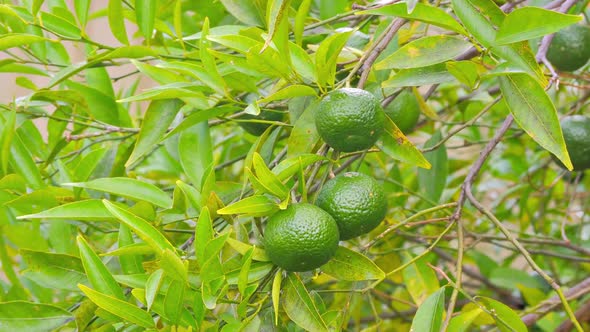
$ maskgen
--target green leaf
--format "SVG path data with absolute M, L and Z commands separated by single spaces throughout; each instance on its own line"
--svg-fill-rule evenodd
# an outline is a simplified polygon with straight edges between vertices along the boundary
M 86 283 L 87 279 L 84 273 L 84 269 L 81 260 L 77 257 L 69 255 L 22 249 L 19 252 L 23 260 L 26 264 L 27 268 L 24 272 L 24 276 L 42 286 L 50 288 L 70 290 L 77 291 L 77 283 Z
M 419 307 L 412 321 L 411 331 L 438 332 L 440 331 L 443 319 L 445 296 L 445 287 L 442 287 L 436 292 L 430 295 Z
M 264 45 L 260 43 L 248 49 L 247 58 L 247 62 L 250 67 L 263 74 L 272 77 L 277 77 L 290 80 L 291 72 L 289 65 L 282 60 L 280 54 L 275 49 L 268 47 L 270 48 L 263 49 Z
M 278 210 L 278 206 L 276 202 L 266 196 L 260 195 L 255 195 L 243 199 L 239 201 L 229 205 L 217 211 L 217 213 L 222 215 L 233 214 L 237 214 L 253 216 L 267 216 Z
M 519 43 L 502 46 L 495 45 L 496 37 L 497 33 L 496 26 L 500 25 L 504 19 L 505 14 L 490 0 L 480 0 L 476 3 L 471 0 L 452 0 L 452 4 L 453 10 L 472 35 L 484 46 L 491 49 L 493 53 L 498 55 L 508 62 L 513 64 L 526 71 L 538 80 L 543 86 L 548 82 L 526 42 Z
M 59 219 L 82 220 L 98 220 L 113 219 L 113 217 L 105 207 L 101 200 L 89 199 L 91 200 L 86 200 L 68 203 L 34 214 L 18 216 L 17 219 Z
M 408 69 L 403 69 L 398 71 L 389 79 L 382 83 L 382 88 L 396 88 L 412 86 L 419 86 L 444 83 L 454 80 L 454 77 L 448 72 L 444 63 L 443 63 L 425 67 Z
M 245 255 L 248 251 L 252 250 L 252 259 L 258 261 L 268 262 L 270 259 L 264 250 L 260 248 L 254 246 L 237 240 L 230 237 L 227 240 L 227 242 L 234 250 L 243 255 Z
M 142 158 L 146 154 L 152 151 L 155 145 L 160 142 L 161 138 L 168 129 L 173 120 L 180 109 L 181 105 L 180 101 L 176 99 L 167 99 L 165 100 L 160 100 L 152 101 L 146 111 L 146 114 L 133 151 L 125 165 L 126 166 L 130 166 Z
M 526 326 L 518 314 L 514 312 L 511 308 L 500 302 L 490 298 L 484 297 L 477 297 L 476 300 L 484 305 L 488 311 L 492 312 L 492 318 L 495 320 L 498 327 L 502 332 L 527 332 L 528 330 Z
M 174 325 L 178 325 L 181 319 L 181 317 L 184 311 L 184 307 L 185 287 L 183 283 L 177 280 L 173 280 L 170 284 L 166 292 L 164 300 L 164 312 L 166 316 Z
M 159 264 L 162 269 L 167 273 L 165 274 L 175 280 L 179 280 L 183 282 L 186 282 L 188 278 L 188 269 L 180 257 L 174 252 L 169 249 L 167 249 L 162 253 Z
M 14 136 L 16 132 L 15 128 L 16 120 L 16 112 L 9 112 L 5 121 L 0 129 L 1 132 L 0 137 L 0 159 L 2 174 L 8 174 L 8 163 L 9 165 L 11 147 Z
M 382 151 L 392 158 L 398 160 L 427 169 L 431 169 L 431 164 L 422 154 L 407 138 L 389 117 L 388 115 L 385 119 L 385 131 L 377 145 Z
M 129 303 L 96 291 L 83 285 L 79 285 L 79 287 L 89 299 L 102 309 L 124 320 L 145 328 L 155 328 L 155 324 L 151 315 L 147 312 Z
M 248 25 L 257 26 L 264 26 L 265 24 L 264 16 L 266 7 L 264 5 L 267 1 L 253 0 L 220 0 L 220 1 L 229 13 L 242 22 Z
M 316 305 L 298 275 L 294 273 L 289 273 L 286 282 L 284 289 L 283 304 L 284 309 L 289 318 L 299 326 L 304 329 L 310 331 L 328 331 L 327 327 L 320 314 Z
M 208 208 L 204 207 L 201 211 L 200 215 L 198 219 L 197 224 L 195 231 L 195 254 L 198 262 L 202 265 L 206 261 L 207 257 L 205 257 L 205 250 L 207 245 L 214 237 L 214 232 L 212 226 L 212 222 Z
M 125 300 L 124 293 L 110 272 L 97 254 L 91 248 L 83 237 L 79 235 L 77 238 L 77 242 L 80 254 L 80 257 L 85 271 L 91 286 L 98 291 L 106 295 L 112 296 L 121 300 Z
M 294 157 L 311 152 L 313 147 L 316 145 L 320 138 L 315 125 L 315 112 L 319 102 L 315 101 L 310 104 L 296 121 L 287 142 L 289 156 Z
M 569 170 L 573 169 L 565 143 L 557 115 L 555 107 L 550 98 L 539 84 L 528 75 L 523 73 L 514 73 L 499 77 L 501 90 L 508 105 L 509 109 L 518 125 L 527 132 L 528 135 L 544 148 L 555 155 Z
M 265 40 L 265 47 L 267 47 L 272 41 L 276 34 L 279 29 L 280 24 L 285 20 L 288 20 L 288 13 L 290 6 L 291 0 L 274 0 L 269 3 L 268 8 L 268 12 L 267 16 L 268 20 L 267 24 L 268 28 L 268 32 L 267 36 Z
M 146 40 L 149 46 L 153 32 L 156 15 L 158 0 L 138 0 L 135 4 L 135 12 L 138 26 L 139 30 Z
M 299 6 L 296 15 L 294 27 L 294 31 L 293 31 L 295 38 L 294 38 L 297 45 L 302 46 L 303 35 L 305 27 L 306 20 L 308 17 L 312 1 L 313 0 L 303 0 Z
M 119 228 L 118 239 L 118 248 L 106 254 L 101 255 L 119 255 L 119 263 L 124 274 L 136 274 L 144 272 L 141 254 L 153 254 L 153 250 L 148 245 L 141 243 L 135 243 L 130 228 L 121 223 Z M 147 250 L 135 252 L 131 251 L 125 251 L 125 249 L 129 249 L 134 247 L 147 248 Z
M 20 301 L 6 302 L 0 304 L 0 327 L 6 331 L 14 331 L 41 332 L 53 330 L 62 326 L 67 322 L 73 319 L 73 315 L 69 312 L 61 308 L 52 305 Z
M 242 264 L 240 270 L 238 281 L 238 289 L 243 299 L 244 299 L 246 295 L 246 289 L 249 283 L 249 275 L 250 269 L 252 262 L 252 257 L 255 247 L 252 247 L 243 255 L 242 260 Z
M 336 33 L 329 36 L 319 45 L 315 55 L 315 60 L 317 76 L 317 84 L 324 87 L 334 85 L 336 70 L 336 66 L 338 57 L 352 33 L 351 31 L 340 33 Z
M 47 40 L 47 38 L 40 36 L 30 34 L 16 33 L 7 33 L 0 36 L 0 51 L 1 51 L 15 47 L 29 45 L 33 43 L 42 42 Z
M 148 310 L 150 310 L 156 298 L 159 293 L 161 285 L 163 280 L 164 272 L 162 269 L 159 269 L 150 274 L 145 286 L 145 296 L 146 306 Z
M 148 202 L 163 208 L 170 208 L 172 205 L 172 199 L 164 191 L 152 184 L 131 178 L 119 177 L 115 177 L 113 178 L 102 178 L 93 180 L 88 182 L 76 183 L 65 183 L 61 186 L 71 186 L 106 192 L 131 199 Z
M 448 332 L 465 332 L 469 331 L 468 327 L 469 328 L 471 324 L 483 311 L 478 306 L 474 309 L 469 311 L 465 311 L 453 317 L 450 321 L 448 328 Z
M 90 0 L 79 0 L 74 2 L 74 5 L 77 17 L 80 24 L 83 29 L 86 26 L 90 4 Z
M 443 35 L 435 35 L 421 38 L 413 41 L 405 45 L 401 48 L 375 65 L 375 70 L 380 70 L 394 68 L 414 68 L 423 67 L 436 64 L 450 60 L 462 54 L 471 48 L 472 44 L 464 40 L 463 38 Z
M 451 74 L 459 81 L 467 86 L 468 88 L 473 89 L 476 87 L 479 82 L 480 76 L 479 78 L 478 66 L 474 62 L 466 60 L 467 61 L 450 61 L 445 64 L 448 71 Z
M 440 289 L 439 282 L 435 273 L 426 263 L 426 259 L 423 257 L 406 267 L 403 271 L 403 280 L 405 285 L 413 300 L 416 304 L 420 305 L 432 294 Z
M 253 155 L 253 167 L 256 173 L 257 178 L 267 191 L 278 197 L 281 201 L 282 200 L 286 199 L 289 194 L 289 189 L 278 179 L 276 175 L 272 173 L 263 160 L 259 153 L 255 152 Z
M 157 52 L 151 48 L 141 45 L 132 45 L 130 46 L 124 46 L 120 47 L 101 53 L 94 57 L 90 58 L 91 62 L 92 63 L 109 60 L 118 59 L 135 59 L 142 58 L 150 56 L 158 56 Z
M 200 53 L 201 61 L 206 72 L 210 78 L 206 83 L 214 89 L 215 89 L 217 93 L 222 94 L 227 94 L 226 86 L 224 81 L 217 69 L 216 61 L 209 51 L 211 43 L 207 38 L 209 31 L 209 19 L 205 18 L 202 29 L 201 33 L 202 33 L 200 41 Z
M 41 12 L 40 17 L 41 25 L 51 32 L 56 34 L 60 36 L 72 39 L 81 39 L 81 30 L 75 25 L 71 22 L 66 20 L 59 16 L 46 12 Z
M 333 258 L 321 267 L 321 271 L 339 280 L 351 281 L 374 280 L 380 280 L 385 277 L 385 273 L 371 260 L 362 254 L 341 246 L 339 246 Z
M 126 210 L 121 208 L 106 200 L 103 200 L 104 206 L 108 209 L 110 213 L 123 223 L 130 228 L 144 241 L 153 248 L 160 254 L 164 252 L 167 249 L 174 252 L 175 250 L 174 246 L 167 240 L 165 236 L 161 233 L 152 225 L 145 220 L 137 216 Z
M 355 13 L 357 15 L 383 15 L 400 17 L 412 20 L 420 21 L 437 26 L 466 35 L 468 34 L 459 23 L 450 15 L 440 8 L 418 2 L 412 11 L 409 10 L 406 3 L 398 3 Z
M 197 125 L 182 131 L 179 138 L 178 145 L 179 154 L 181 165 L 185 173 L 190 180 L 193 186 L 200 188 L 202 184 L 205 173 L 207 169 L 213 160 L 212 153 L 213 148 L 212 146 L 210 132 L 206 122 L 202 122 Z
M 445 145 L 443 144 L 434 151 L 426 152 L 424 156 L 432 166 L 429 170 L 419 169 L 418 172 L 418 177 L 421 189 L 427 198 L 435 203 L 439 202 L 446 185 L 448 174 L 448 160 L 447 151 Z M 425 148 L 432 147 L 443 139 L 440 131 L 436 131 L 424 145 Z
M 258 103 L 266 103 L 278 100 L 288 99 L 291 98 L 303 96 L 317 96 L 316 91 L 312 88 L 308 86 L 304 85 L 291 85 L 274 93 L 266 97 L 259 100 Z
M 578 15 L 570 15 L 559 13 L 554 11 L 532 6 L 528 7 L 517 8 L 506 16 L 497 33 L 495 43 L 499 45 L 513 43 L 536 38 L 556 32 L 570 25 L 582 20 L 582 16 Z
M 122 7 L 123 0 L 109 0 L 108 7 L 108 20 L 111 32 L 116 39 L 123 44 L 128 45 L 129 43 L 125 26 L 123 12 L 123 5 Z
M 282 276 L 283 272 L 279 269 L 275 272 L 275 275 L 273 279 L 271 296 L 275 319 L 275 325 L 278 325 L 279 313 L 279 308 L 281 289 L 282 280 L 283 280 Z
M 88 106 L 88 112 L 96 119 L 112 125 L 120 125 L 118 106 L 113 98 L 98 90 L 82 84 L 68 81 L 66 83 L 67 87 L 83 96 Z
M 46 186 L 39 170 L 30 152 L 17 134 L 13 138 L 10 151 L 9 163 L 14 170 L 26 180 L 28 184 L 34 189 L 39 189 Z
M 303 169 L 312 164 L 319 161 L 323 161 L 328 160 L 328 158 L 315 154 L 302 154 L 297 156 L 286 159 L 280 162 L 277 166 L 272 169 L 272 172 L 275 173 L 280 181 L 284 181 L 288 179 L 297 173 L 301 169 Z

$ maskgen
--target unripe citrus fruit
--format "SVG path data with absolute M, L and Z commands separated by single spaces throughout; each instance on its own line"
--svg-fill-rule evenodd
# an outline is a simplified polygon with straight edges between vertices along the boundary
M 564 71 L 574 71 L 584 66 L 590 58 L 590 27 L 584 25 L 576 24 L 559 31 L 555 34 L 547 53 L 547 58 L 556 69 Z
M 578 171 L 590 168 L 590 118 L 582 115 L 574 115 L 563 118 L 561 122 L 561 125 L 565 142 L 574 170 Z M 563 167 L 563 164 L 559 161 L 556 162 Z
M 330 180 L 326 183 L 317 197 L 316 204 L 321 208 L 329 213 L 335 220 L 338 226 L 341 240 L 345 240 L 353 238 L 369 232 L 378 226 L 385 217 L 387 210 L 387 201 L 383 190 L 376 180 L 367 175 L 355 172 L 347 172 L 336 177 Z
M 287 209 L 278 212 L 269 218 L 264 233 L 264 242 L 266 253 L 274 264 L 288 271 L 308 271 L 319 267 L 329 261 L 335 253 L 338 247 L 339 238 L 338 227 L 332 216 L 318 207 L 307 203 L 291 204 Z
M 320 103 L 315 118 L 316 127 L 319 134 L 326 143 L 336 150 L 344 152 L 350 152 L 363 150 L 372 147 L 384 130 L 384 114 L 378 99 L 368 92 L 364 90 L 353 88 L 342 88 L 344 89 L 335 90 L 326 95 Z
M 413 130 L 417 123 L 420 115 L 420 108 L 415 96 L 411 92 L 403 91 L 384 109 L 385 112 L 402 132 L 405 134 L 409 133 Z

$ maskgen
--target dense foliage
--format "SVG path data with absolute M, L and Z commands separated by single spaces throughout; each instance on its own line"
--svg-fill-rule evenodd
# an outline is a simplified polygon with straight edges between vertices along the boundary
M 541 331 L 589 330 L 590 178 L 572 168 L 559 120 L 567 114 L 588 115 L 589 77 L 585 67 L 573 72 L 558 71 L 546 58 L 553 33 L 585 23 L 587 1 L 534 0 L 497 3 L 490 0 L 413 1 L 283 0 L 72 0 L 0 0 L 0 76 L 3 87 L 18 85 L 25 93 L 4 97 L 0 110 L 0 325 L 1 331 L 239 331 L 440 331 L 527 331 L 527 327 Z M 348 170 L 370 175 L 384 188 L 388 209 L 384 222 L 367 234 L 340 243 L 333 260 L 309 272 L 286 272 L 272 264 L 264 248 L 264 230 L 270 216 L 296 203 L 313 202 L 326 181 Z M 419 120 L 405 120 L 404 135 L 388 116 L 378 143 L 366 150 L 343 153 L 330 148 L 316 131 L 315 115 L 322 97 L 339 88 L 357 88 L 372 92 L 386 111 L 401 93 L 411 109 L 420 108 Z M 113 37 L 109 44 L 96 37 L 96 29 Z M 74 51 L 84 53 L 82 60 L 73 57 Z

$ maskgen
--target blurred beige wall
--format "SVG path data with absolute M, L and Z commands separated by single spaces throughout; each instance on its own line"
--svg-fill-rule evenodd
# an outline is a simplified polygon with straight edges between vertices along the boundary
M 0 93 L 0 103 L 8 103 L 16 98 L 28 95 L 32 91 L 21 87 L 16 84 L 16 80 L 18 76 L 25 76 L 30 79 L 40 88 L 46 85 L 49 80 L 49 78 L 32 75 L 14 74 L 0 73 L 0 85 L 2 89 L 2 93 Z M 106 45 L 115 47 L 121 45 L 112 35 L 109 26 L 107 17 L 102 17 L 88 22 L 86 32 L 90 39 Z M 72 63 L 76 63 L 84 61 L 84 45 L 80 43 L 63 42 L 70 56 Z M 125 66 L 109 67 L 107 69 L 111 77 L 116 77 L 124 75 L 131 72 L 136 68 L 132 65 L 123 65 Z M 91 2 L 90 13 L 107 7 L 109 0 L 95 0 Z M 119 80 L 115 84 L 115 91 L 125 87 L 132 83 L 137 77 L 137 75 L 132 77 Z M 132 40 L 133 35 L 136 33 L 136 26 L 132 24 L 127 24 L 127 33 L 132 44 L 137 44 L 141 43 L 141 39 Z M 155 85 L 154 83 L 142 77 L 140 89 Z M 73 4 L 75 0 L 66 0 L 71 11 L 75 10 Z M 0 60 L 8 58 L 4 52 L 0 52 Z M 23 54 L 13 50 L 9 50 L 17 54 Z

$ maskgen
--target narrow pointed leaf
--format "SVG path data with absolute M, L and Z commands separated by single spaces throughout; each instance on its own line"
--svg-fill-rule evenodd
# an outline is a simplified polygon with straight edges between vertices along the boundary
M 554 33 L 572 24 L 574 24 L 582 20 L 582 16 L 576 15 L 570 15 L 559 13 L 554 11 L 532 6 L 528 7 L 517 8 L 507 15 L 499 29 L 496 38 L 496 44 L 506 44 L 533 39 L 549 34 Z
M 63 186 L 71 186 L 106 192 L 132 199 L 145 201 L 164 208 L 170 208 L 172 205 L 172 199 L 164 191 L 152 184 L 131 178 L 119 177 L 114 178 L 103 178 L 81 183 L 64 183 Z
M 145 328 L 155 328 L 155 324 L 151 315 L 147 312 L 129 303 L 96 291 L 83 285 L 79 285 L 79 287 L 86 296 L 99 307 L 104 310 L 129 322 Z
M 340 246 L 337 250 L 333 258 L 320 268 L 323 272 L 339 280 L 351 281 L 374 280 L 379 280 L 384 278 L 385 274 L 375 263 L 365 256 L 359 253 L 344 247 Z
M 174 246 L 169 242 L 163 234 L 158 231 L 155 227 L 145 220 L 124 209 L 117 206 L 106 200 L 102 201 L 111 214 L 134 231 L 140 238 L 153 248 L 160 254 L 167 249 L 174 252 L 175 250 Z
M 436 292 L 430 295 L 419 307 L 412 321 L 411 331 L 438 332 L 440 331 L 443 319 L 445 296 L 445 287 L 442 287 Z
M 283 306 L 286 313 L 292 321 L 302 328 L 309 331 L 329 331 L 319 312 L 317 307 L 300 278 L 294 273 L 289 273 L 285 283 L 283 301 Z
M 382 151 L 392 158 L 398 160 L 427 169 L 431 169 L 431 165 L 418 149 L 413 145 L 389 117 L 386 117 L 385 126 L 385 133 L 382 135 L 381 140 L 377 145 Z
M 20 301 L 6 302 L 0 304 L 0 327 L 5 331 L 17 331 L 40 332 L 52 330 L 58 328 L 67 322 L 73 319 L 73 315 L 69 312 L 61 308 L 52 305 Z
M 89 280 L 91 286 L 98 291 L 104 294 L 123 300 L 125 299 L 123 291 L 100 258 L 92 249 L 82 236 L 77 236 L 77 242 L 81 260 Z
M 555 155 L 569 170 L 573 169 L 565 143 L 555 107 L 550 98 L 539 84 L 533 78 L 526 74 L 522 73 L 506 74 L 499 78 L 501 90 L 505 98 L 511 113 L 520 127 L 526 131 L 528 135 L 544 148 Z

